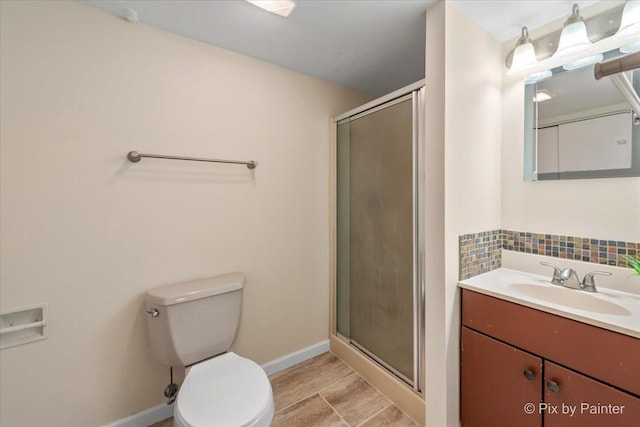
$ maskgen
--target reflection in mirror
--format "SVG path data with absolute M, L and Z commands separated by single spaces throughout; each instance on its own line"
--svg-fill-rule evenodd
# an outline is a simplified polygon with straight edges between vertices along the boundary
M 634 119 L 638 119 L 629 100 L 637 99 L 637 94 L 640 90 L 640 68 L 622 73 L 629 82 L 626 95 L 620 88 L 621 74 L 595 80 L 593 65 L 572 71 L 566 71 L 559 67 L 549 79 L 525 86 L 525 180 L 548 180 L 640 176 L 640 126 L 634 124 Z M 619 50 L 605 54 L 605 61 L 620 55 Z M 619 80 L 615 85 L 613 79 Z

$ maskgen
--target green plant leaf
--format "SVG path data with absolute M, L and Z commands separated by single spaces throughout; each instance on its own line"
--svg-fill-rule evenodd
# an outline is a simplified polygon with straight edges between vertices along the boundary
M 640 275 L 640 260 L 639 258 L 629 257 L 631 256 L 627 257 L 627 264 L 631 269 L 635 271 L 636 274 Z

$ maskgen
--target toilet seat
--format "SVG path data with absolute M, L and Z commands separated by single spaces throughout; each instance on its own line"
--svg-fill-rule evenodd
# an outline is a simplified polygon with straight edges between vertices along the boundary
M 273 416 L 274 408 L 273 397 L 270 383 L 263 369 L 253 361 L 229 352 L 192 366 L 179 391 L 174 409 L 174 422 L 176 426 L 185 427 L 268 427 Z

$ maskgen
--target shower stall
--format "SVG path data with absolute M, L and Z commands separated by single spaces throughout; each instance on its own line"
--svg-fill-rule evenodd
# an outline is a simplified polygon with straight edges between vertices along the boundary
M 364 354 L 417 391 L 421 392 L 424 352 L 424 296 L 421 263 L 423 248 L 421 217 L 423 197 L 422 190 L 422 157 L 423 83 L 419 82 L 342 115 L 336 118 L 335 271 L 335 335 Z

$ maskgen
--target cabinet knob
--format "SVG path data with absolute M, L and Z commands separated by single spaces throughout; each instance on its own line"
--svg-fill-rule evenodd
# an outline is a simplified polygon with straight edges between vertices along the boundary
M 533 370 L 529 369 L 525 369 L 523 373 L 526 379 L 529 380 L 534 380 L 535 378 L 535 374 Z
M 550 391 L 555 392 L 559 392 L 560 390 L 560 386 L 554 381 L 548 381 L 547 383 L 547 387 Z

